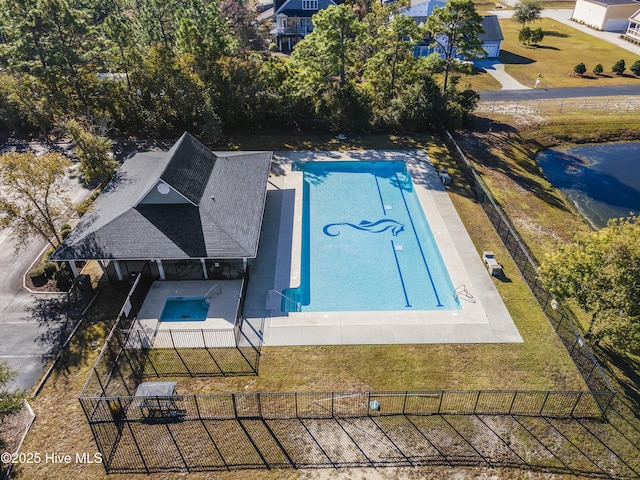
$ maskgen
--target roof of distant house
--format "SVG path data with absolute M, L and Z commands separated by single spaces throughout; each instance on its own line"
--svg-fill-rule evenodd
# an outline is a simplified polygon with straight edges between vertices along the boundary
M 266 196 L 266 188 L 272 152 L 212 152 L 186 132 L 168 152 L 152 152 L 140 153 L 127 160 L 71 233 L 51 257 L 52 260 L 128 259 L 251 258 L 256 257 Z
M 481 42 L 494 41 L 500 41 L 504 40 L 504 38 L 497 15 L 489 15 L 483 17 L 482 22 L 482 26 L 484 33 L 479 34 L 478 37 Z
M 591 3 L 598 4 L 605 6 L 617 6 L 634 5 L 638 5 L 640 2 L 639 2 L 635 0 L 584 0 Z

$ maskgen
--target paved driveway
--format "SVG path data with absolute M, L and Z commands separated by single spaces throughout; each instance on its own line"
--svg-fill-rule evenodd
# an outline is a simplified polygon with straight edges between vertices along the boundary
M 18 387 L 29 389 L 33 386 L 42 372 L 44 364 L 56 350 L 59 338 L 65 331 L 64 316 L 56 320 L 54 315 L 49 316 L 43 308 L 43 302 L 24 289 L 22 285 L 23 275 L 46 246 L 44 242 L 36 239 L 28 245 L 21 246 L 20 251 L 16 255 L 16 241 L 10 237 L 7 229 L 0 229 L 0 304 L 0 360 L 5 361 L 14 369 L 20 371 L 13 383 Z M 90 194 L 90 190 L 76 179 L 69 176 L 67 180 L 70 191 L 69 195 L 74 202 L 82 200 Z

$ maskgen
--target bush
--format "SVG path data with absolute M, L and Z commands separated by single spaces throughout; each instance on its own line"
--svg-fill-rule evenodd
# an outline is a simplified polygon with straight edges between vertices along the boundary
M 71 230 L 70 228 L 68 229 L 64 229 L 60 231 L 60 235 L 63 241 L 71 232 Z
M 618 61 L 613 65 L 612 70 L 615 74 L 619 75 L 623 74 L 626 68 L 626 66 L 625 61 L 622 59 Z
M 529 41 L 535 45 L 541 43 L 544 38 L 544 32 L 541 27 L 531 31 L 530 38 L 529 36 Z
M 603 68 L 602 64 L 597 64 L 593 69 L 593 73 L 597 75 L 599 75 L 603 73 Z
M 34 286 L 39 287 L 47 283 L 47 279 L 45 275 L 45 270 L 41 267 L 36 267 L 29 272 L 29 276 Z
M 45 276 L 45 269 L 42 267 L 36 267 L 29 272 L 29 277 L 32 279 Z
M 49 261 L 42 263 L 42 268 L 47 278 L 52 278 L 55 273 L 57 269 L 57 264 L 54 262 L 47 262 Z
M 61 290 L 66 290 L 70 287 L 71 283 L 71 275 L 69 271 L 63 268 L 57 270 L 54 275 L 54 279 L 56 283 L 56 287 Z
M 640 60 L 636 60 L 630 68 L 630 69 L 636 76 L 640 76 Z
M 587 69 L 584 63 L 581 62 L 574 67 L 574 72 L 578 74 L 579 75 L 583 75 L 586 73 Z
M 268 50 L 271 52 L 277 52 L 278 50 L 278 48 L 277 43 L 273 42 L 269 44 Z
M 79 216 L 83 215 L 89 210 L 97 196 L 101 193 L 101 189 L 96 189 L 88 198 L 80 202 L 75 205 L 75 209 Z
M 54 253 L 55 249 L 56 248 L 50 247 L 45 251 L 44 257 L 44 261 L 48 261 L 49 257 Z
M 70 230 L 72 228 L 70 224 L 66 223 L 65 222 L 62 226 L 61 224 L 60 231 L 69 229 Z

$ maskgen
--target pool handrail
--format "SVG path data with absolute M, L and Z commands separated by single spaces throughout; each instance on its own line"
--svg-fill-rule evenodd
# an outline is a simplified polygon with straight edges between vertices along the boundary
M 290 302 L 294 304 L 296 308 L 296 311 L 301 311 L 301 301 L 297 300 L 294 299 L 274 289 L 267 291 L 266 306 L 268 310 L 269 310 L 273 309 L 270 307 L 270 295 L 272 292 L 277 294 L 281 297 Z M 279 309 L 282 311 L 282 308 Z

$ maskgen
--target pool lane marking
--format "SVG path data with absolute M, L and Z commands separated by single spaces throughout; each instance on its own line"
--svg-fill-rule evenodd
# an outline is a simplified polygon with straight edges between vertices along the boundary
M 406 307 L 413 307 L 410 303 L 406 289 L 406 288 L 398 258 L 395 247 L 394 241 L 392 239 L 391 241 L 392 249 L 394 256 L 399 275 L 404 295 L 406 303 Z
M 413 221 L 410 211 L 409 211 L 405 196 L 399 179 L 396 172 L 395 176 L 404 204 L 406 210 L 417 242 L 430 282 L 435 295 L 438 307 L 443 307 L 443 304 L 441 302 L 432 277 L 427 261 Z
M 380 187 L 377 175 L 374 175 L 377 189 L 383 212 L 386 217 L 387 214 L 382 196 Z

